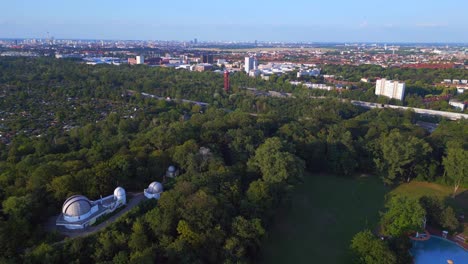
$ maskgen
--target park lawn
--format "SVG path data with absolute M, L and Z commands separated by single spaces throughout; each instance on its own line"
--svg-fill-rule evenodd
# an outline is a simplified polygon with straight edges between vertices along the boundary
M 385 195 L 389 190 L 383 185 L 381 180 L 375 177 L 362 177 L 358 179 L 339 177 L 328 175 L 317 175 L 305 174 L 304 183 L 298 185 L 293 196 L 291 205 L 287 208 L 280 209 L 264 243 L 263 250 L 263 263 L 350 263 L 349 248 L 352 237 L 358 232 L 366 228 L 374 230 L 380 217 L 378 212 L 383 208 Z
M 412 181 L 409 183 L 405 183 L 400 185 L 389 193 L 392 194 L 399 194 L 406 195 L 410 197 L 419 198 L 425 195 L 428 196 L 435 196 L 441 199 L 448 199 L 448 203 L 455 208 L 459 212 L 463 212 L 466 216 L 468 213 L 468 190 L 460 187 L 455 197 L 452 197 L 453 187 L 449 186 L 442 185 L 435 183 L 424 182 L 416 181 Z
M 453 190 L 453 186 L 446 186 L 435 183 L 424 182 L 416 181 L 412 181 L 409 183 L 405 183 L 400 185 L 389 193 L 392 194 L 399 194 L 406 195 L 410 197 L 419 198 L 425 195 L 431 196 L 435 196 L 441 199 L 447 199 L 448 204 L 452 206 L 457 212 L 465 215 L 465 220 L 468 215 L 468 189 L 460 188 L 454 198 L 452 196 Z M 464 225 L 464 230 L 463 234 L 468 237 L 468 224 L 466 219 Z
M 390 192 L 392 194 L 401 194 L 406 195 L 410 197 L 419 198 L 425 195 L 432 195 L 442 199 L 451 195 L 453 190 L 451 187 L 438 184 L 434 183 L 417 181 L 410 181 L 412 182 L 402 184 Z

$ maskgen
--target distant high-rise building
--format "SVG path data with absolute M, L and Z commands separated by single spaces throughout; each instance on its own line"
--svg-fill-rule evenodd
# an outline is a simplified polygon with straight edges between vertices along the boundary
M 144 56 L 140 55 L 141 56 L 136 56 L 136 64 L 144 64 Z
M 194 38 L 194 42 L 193 40 L 194 44 L 196 44 L 198 43 L 198 39 L 196 38 Z
M 230 87 L 229 72 L 230 71 L 226 70 L 224 72 L 224 88 L 225 92 L 229 92 Z
M 204 63 L 208 63 L 213 64 L 214 60 L 213 62 L 213 55 L 211 54 L 203 54 L 201 60 L 202 58 L 202 62 Z
M 405 83 L 396 81 L 383 79 L 380 79 L 376 81 L 376 87 L 375 94 L 378 95 L 382 95 L 387 97 L 396 99 L 401 100 L 403 100 L 404 96 L 405 88 Z
M 252 70 L 257 69 L 257 60 L 253 57 L 245 57 L 245 62 L 244 66 L 246 73 L 248 73 Z

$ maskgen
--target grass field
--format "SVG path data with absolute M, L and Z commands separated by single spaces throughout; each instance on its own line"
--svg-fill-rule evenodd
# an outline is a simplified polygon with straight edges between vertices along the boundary
M 468 190 L 463 188 L 458 189 L 456 197 L 452 198 L 453 187 L 441 185 L 435 183 L 412 181 L 413 182 L 401 184 L 389 193 L 394 194 L 403 194 L 412 197 L 419 198 L 425 195 L 431 196 L 435 196 L 442 199 L 447 199 L 448 203 L 459 211 L 465 213 L 463 214 L 468 214 Z
M 452 188 L 434 183 L 414 181 L 409 182 L 411 183 L 405 183 L 398 186 L 398 187 L 391 191 L 392 194 L 403 194 L 412 197 L 419 198 L 425 195 L 431 195 L 436 196 L 440 198 L 444 198 L 452 194 Z
M 291 208 L 279 210 L 276 219 L 269 236 L 265 241 L 263 259 L 264 263 L 349 263 L 349 250 L 350 241 L 356 233 L 366 228 L 373 230 L 379 219 L 379 211 L 383 208 L 385 195 L 388 191 L 379 179 L 373 177 L 356 179 L 343 178 L 327 175 L 307 175 L 303 183 L 298 186 L 295 192 Z
M 448 204 L 454 208 L 460 214 L 464 214 L 466 219 L 464 224 L 464 229 L 463 234 L 468 237 L 468 224 L 467 220 L 468 212 L 468 189 L 460 188 L 457 192 L 456 196 L 452 198 L 453 187 L 441 185 L 434 183 L 411 181 L 413 182 L 402 184 L 390 192 L 393 194 L 403 194 L 412 197 L 419 198 L 424 195 L 435 196 L 441 199 L 446 199 Z
M 352 237 L 358 232 L 366 228 L 374 230 L 380 217 L 378 212 L 383 210 L 384 201 L 387 194 L 402 194 L 417 198 L 426 195 L 433 195 L 446 200 L 455 208 L 468 214 L 468 190 L 462 188 L 455 198 L 451 198 L 452 188 L 434 183 L 414 181 L 402 184 L 392 190 L 383 186 L 382 181 L 376 177 L 368 177 L 356 179 L 344 178 L 328 175 L 309 175 L 305 177 L 304 183 L 297 186 L 293 198 L 292 205 L 288 208 L 282 208 L 277 212 L 275 222 L 263 246 L 263 263 L 350 263 L 348 250 Z M 468 227 L 464 233 L 468 234 Z

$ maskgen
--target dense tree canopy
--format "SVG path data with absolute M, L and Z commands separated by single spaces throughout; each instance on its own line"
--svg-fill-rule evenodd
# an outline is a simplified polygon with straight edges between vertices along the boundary
M 408 232 L 417 231 L 421 231 L 423 227 L 423 222 L 427 214 L 420 204 L 418 200 L 404 196 L 392 196 L 386 206 L 387 210 L 383 216 L 382 221 L 383 233 L 387 235 L 394 236 L 400 236 Z
M 49 59 L 1 58 L 0 63 L 0 134 L 0 261 L 39 263 L 155 263 L 242 263 L 259 261 L 262 239 L 267 235 L 277 208 L 288 203 L 288 197 L 303 177 L 312 177 L 305 170 L 317 173 L 332 173 L 342 177 L 352 177 L 358 172 L 381 174 L 387 183 L 397 183 L 415 178 L 438 180 L 445 170 L 447 177 L 454 185 L 463 173 L 458 165 L 464 162 L 464 151 L 446 142 L 456 140 L 459 146 L 467 146 L 467 121 L 442 121 L 432 135 L 415 124 L 419 117 L 412 113 L 386 109 L 367 110 L 336 99 L 310 99 L 305 96 L 282 98 L 256 96 L 241 88 L 252 86 L 265 90 L 282 90 L 304 95 L 304 90 L 291 86 L 284 78 L 270 82 L 235 74 L 232 78 L 232 91 L 229 95 L 222 90 L 222 76 L 214 73 L 200 73 L 161 68 L 100 65 L 92 66 L 69 61 Z M 162 181 L 168 165 L 176 165 L 181 174 L 175 179 L 165 179 L 165 191 L 158 202 L 150 201 L 140 204 L 102 232 L 56 244 L 63 237 L 46 231 L 43 223 L 57 215 L 64 200 L 72 194 L 83 194 L 93 200 L 112 192 L 116 186 L 124 186 L 127 191 L 140 192 L 152 181 Z M 389 234 L 396 235 L 419 227 L 421 210 L 410 200 L 391 202 L 383 221 Z M 207 108 L 177 101 L 158 100 L 145 96 L 141 92 L 181 99 L 201 100 L 210 104 Z M 445 207 L 440 210 L 440 222 L 453 227 L 452 210 Z M 368 246 L 385 255 L 386 245 L 371 240 Z
M 365 230 L 360 232 L 356 234 L 352 240 L 351 245 L 351 249 L 353 250 L 357 257 L 354 263 L 371 264 L 392 264 L 397 263 L 396 257 L 393 252 L 389 248 L 387 244 L 383 241 L 374 236 L 369 230 Z
M 447 152 L 447 156 L 443 158 L 443 162 L 446 174 L 448 181 L 452 184 L 454 188 L 453 193 L 455 194 L 460 186 L 468 184 L 468 150 L 464 149 L 463 146 L 453 146 L 448 148 Z

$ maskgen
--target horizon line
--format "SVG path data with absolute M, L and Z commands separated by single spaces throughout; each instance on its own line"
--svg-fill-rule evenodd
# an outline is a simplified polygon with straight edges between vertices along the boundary
M 366 40 L 364 41 L 293 41 L 295 40 L 287 41 L 261 40 L 197 40 L 198 44 L 203 43 L 240 43 L 244 44 L 267 43 L 292 44 L 442 44 L 446 45 L 453 44 L 459 44 L 468 45 L 468 42 L 461 42 L 449 41 L 445 42 L 439 41 L 436 42 L 432 41 L 395 41 L 391 42 Z M 113 39 L 87 38 L 74 38 L 54 38 L 54 40 L 77 40 L 100 41 L 142 41 L 165 42 L 189 42 L 194 40 L 192 39 L 185 40 L 167 39 L 168 40 L 160 39 L 121 39 L 117 38 Z M 43 37 L 0 37 L 0 40 L 28 40 L 32 39 L 43 40 L 49 40 L 49 38 Z

